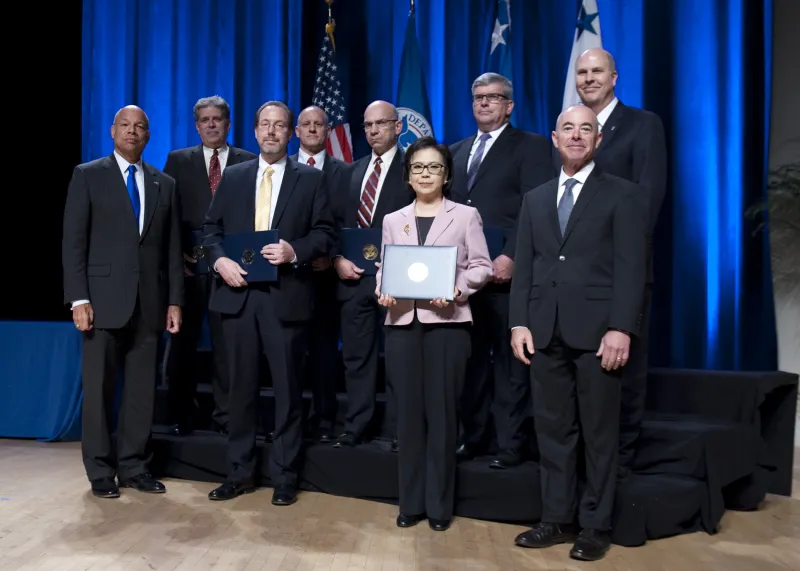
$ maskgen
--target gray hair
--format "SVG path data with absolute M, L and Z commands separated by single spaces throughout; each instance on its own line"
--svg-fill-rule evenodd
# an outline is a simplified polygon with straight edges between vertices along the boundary
M 513 85 L 511 81 L 502 75 L 492 72 L 482 73 L 478 78 L 476 78 L 473 82 L 471 89 L 473 96 L 476 88 L 480 86 L 488 86 L 486 85 L 501 83 L 503 87 L 503 94 L 509 101 L 513 101 Z
M 230 106 L 223 98 L 217 95 L 213 95 L 213 96 L 201 98 L 195 104 L 193 110 L 193 116 L 196 123 L 199 119 L 199 114 L 200 110 L 209 107 L 214 107 L 218 109 L 222 112 L 222 118 L 225 120 L 230 121 Z

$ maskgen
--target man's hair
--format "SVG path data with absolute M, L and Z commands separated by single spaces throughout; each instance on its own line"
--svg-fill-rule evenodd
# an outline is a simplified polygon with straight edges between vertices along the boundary
M 200 110 L 209 107 L 214 107 L 218 109 L 222 112 L 222 118 L 225 120 L 230 121 L 230 106 L 223 98 L 217 95 L 213 95 L 213 96 L 201 98 L 195 104 L 193 110 L 193 116 L 196 123 L 199 119 L 199 114 Z
M 284 103 L 280 101 L 268 101 L 260 106 L 255 114 L 254 121 L 254 128 L 258 127 L 259 120 L 261 112 L 267 107 L 271 106 L 275 106 L 280 108 L 284 110 L 287 115 L 287 127 L 291 127 L 295 125 L 294 119 L 294 115 L 291 109 Z
M 480 86 L 486 86 L 492 84 L 501 83 L 503 87 L 503 94 L 509 101 L 513 100 L 513 85 L 511 81 L 502 75 L 492 72 L 482 73 L 478 78 L 476 78 L 473 82 L 471 89 L 472 94 L 474 95 L 475 89 Z

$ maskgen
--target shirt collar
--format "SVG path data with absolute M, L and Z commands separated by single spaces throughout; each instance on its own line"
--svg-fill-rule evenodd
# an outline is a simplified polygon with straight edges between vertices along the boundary
M 496 140 L 509 124 L 510 123 L 506 122 L 500 127 L 488 133 L 491 135 L 491 140 Z M 481 130 L 478 130 L 476 138 L 476 141 L 479 140 L 481 135 L 484 134 Z
M 325 149 L 322 150 L 314 155 L 310 155 L 301 148 L 298 151 L 298 160 L 303 164 L 307 164 L 309 157 L 313 157 L 315 162 L 315 167 L 322 168 L 327 154 Z
M 383 155 L 379 155 L 382 161 L 382 164 L 387 165 L 391 164 L 397 152 L 398 146 L 394 145 L 387 151 Z M 378 156 L 373 149 L 371 161 L 373 165 Z
M 203 145 L 202 147 L 205 156 L 210 158 L 213 154 L 214 149 L 212 149 Z M 219 154 L 223 154 L 227 152 L 228 151 L 228 147 L 227 143 L 225 143 L 218 149 L 219 153 Z
M 285 169 L 287 162 L 287 155 L 285 155 L 280 159 L 274 163 L 271 164 L 264 160 L 263 156 L 259 153 L 259 172 L 262 173 L 269 165 L 276 171 L 282 171 Z
M 598 113 L 597 118 L 600 125 L 601 130 L 607 122 L 611 114 L 617 105 L 618 103 L 618 98 L 614 96 L 614 98 L 603 110 Z
M 122 173 L 125 174 L 127 171 L 131 163 L 130 163 L 124 158 L 115 150 L 114 153 L 117 163 Z M 141 158 L 135 163 L 134 163 L 137 168 L 137 172 L 143 172 L 143 162 Z
M 591 173 L 595 165 L 594 161 L 591 161 L 571 177 L 567 175 L 562 167 L 559 178 L 559 187 L 563 186 L 566 181 L 571 178 L 575 179 L 583 185 L 586 181 L 588 177 Z

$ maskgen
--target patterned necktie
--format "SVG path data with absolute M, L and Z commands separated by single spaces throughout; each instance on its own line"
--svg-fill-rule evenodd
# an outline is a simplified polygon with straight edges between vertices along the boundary
M 139 190 L 135 178 L 135 174 L 137 170 L 136 166 L 131 164 L 128 168 L 127 187 L 128 192 L 137 224 L 137 228 L 139 220 L 141 208 Z
M 479 145 L 475 151 L 467 171 L 468 179 L 468 189 L 471 190 L 474 184 L 482 160 L 486 142 L 492 136 L 488 133 L 481 134 Z
M 259 188 L 256 207 L 255 224 L 255 231 L 265 231 L 270 229 L 270 216 L 272 193 L 272 176 L 274 169 L 269 165 L 265 170 L 262 177 Z
M 307 163 L 309 166 L 314 167 L 315 165 L 315 160 L 313 157 L 309 157 L 307 161 Z
M 569 218 L 574 205 L 574 199 L 572 191 L 573 187 L 579 182 L 575 179 L 571 178 L 565 181 L 565 190 L 557 209 L 558 211 L 558 218 L 562 236 L 564 235 Z
M 372 216 L 374 212 L 377 189 L 381 172 L 381 159 L 379 156 L 375 161 L 375 166 L 373 171 L 363 189 L 360 200 L 357 219 L 359 227 L 364 228 L 369 228 L 372 223 Z
M 210 160 L 208 177 L 209 179 L 209 185 L 213 195 L 216 191 L 221 179 L 221 167 L 218 155 L 218 150 L 214 149 L 213 155 Z

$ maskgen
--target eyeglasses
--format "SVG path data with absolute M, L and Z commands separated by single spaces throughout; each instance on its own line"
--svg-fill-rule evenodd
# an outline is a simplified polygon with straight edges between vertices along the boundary
M 439 163 L 421 164 L 423 163 L 412 163 L 410 166 L 410 173 L 417 175 L 422 174 L 426 168 L 430 174 L 435 176 L 441 174 L 445 170 L 445 166 Z
M 365 130 L 370 130 L 374 125 L 381 129 L 382 129 L 388 125 L 391 125 L 397 122 L 397 119 L 380 119 L 373 122 L 364 122 L 363 126 Z
M 491 103 L 497 103 L 504 99 L 508 99 L 505 95 L 496 93 L 492 93 L 488 94 L 478 95 L 473 95 L 473 103 L 481 103 L 485 100 Z
M 282 122 L 271 123 L 265 121 L 258 124 L 259 128 L 269 131 L 272 127 L 277 131 L 283 131 L 287 129 L 287 125 Z

